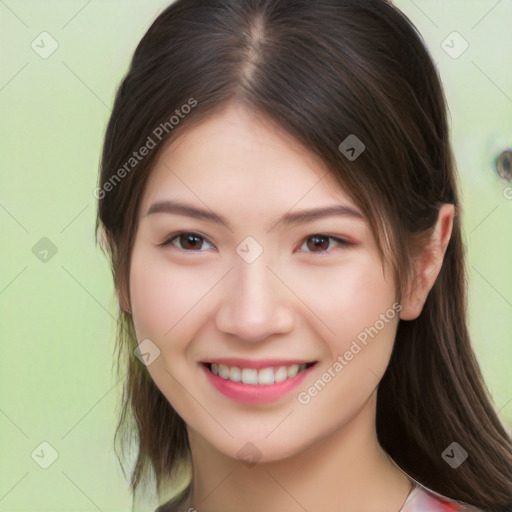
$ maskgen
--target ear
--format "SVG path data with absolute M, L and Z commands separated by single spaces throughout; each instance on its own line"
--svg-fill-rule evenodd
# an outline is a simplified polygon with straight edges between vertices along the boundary
M 428 295 L 436 280 L 441 269 L 444 257 L 452 232 L 455 210 L 453 204 L 445 204 L 441 206 L 433 235 L 427 246 L 423 248 L 419 256 L 415 258 L 414 269 L 414 276 L 409 284 L 407 292 L 402 302 L 402 309 L 400 313 L 400 319 L 405 320 L 414 320 L 420 315 Z

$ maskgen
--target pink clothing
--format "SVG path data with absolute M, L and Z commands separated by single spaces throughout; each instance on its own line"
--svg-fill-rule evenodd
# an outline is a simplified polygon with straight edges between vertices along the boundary
M 480 512 L 476 508 L 461 504 L 442 496 L 427 488 L 419 485 L 416 485 L 411 491 L 399 512 L 471 512 Z

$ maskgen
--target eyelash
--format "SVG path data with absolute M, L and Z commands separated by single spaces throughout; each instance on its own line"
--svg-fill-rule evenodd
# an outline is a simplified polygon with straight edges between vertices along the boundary
M 207 240 L 207 238 L 197 233 L 193 232 L 188 232 L 184 231 L 172 235 L 163 242 L 157 245 L 160 247 L 167 247 L 171 245 L 174 245 L 176 249 L 180 250 L 184 252 L 195 253 L 206 252 L 199 250 L 190 250 L 182 249 L 171 242 L 177 240 L 181 237 L 187 235 L 191 235 L 212 245 L 213 247 L 213 244 Z M 343 247 L 347 247 L 355 244 L 344 239 L 320 233 L 316 233 L 308 236 L 303 241 L 302 245 L 309 239 L 314 237 L 325 238 L 329 239 L 334 241 Z M 304 251 L 307 253 L 312 254 L 325 255 L 329 251 L 326 250 L 322 251 Z

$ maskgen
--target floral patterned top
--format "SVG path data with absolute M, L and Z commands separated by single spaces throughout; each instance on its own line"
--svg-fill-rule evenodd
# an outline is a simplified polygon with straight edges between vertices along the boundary
M 421 485 L 416 483 L 407 498 L 399 512 L 474 512 L 481 512 L 477 508 L 458 502 L 442 496 L 435 492 Z

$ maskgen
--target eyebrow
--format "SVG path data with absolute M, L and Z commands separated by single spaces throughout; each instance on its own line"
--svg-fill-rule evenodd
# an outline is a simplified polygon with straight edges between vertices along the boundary
M 274 225 L 289 226 L 311 222 L 323 218 L 335 216 L 348 217 L 364 220 L 364 215 L 358 210 L 349 206 L 341 204 L 336 205 L 290 212 L 283 215 Z M 155 203 L 148 209 L 146 216 L 161 213 L 182 215 L 201 220 L 209 221 L 218 224 L 222 224 L 231 229 L 229 222 L 223 216 L 208 210 L 198 208 L 194 206 L 177 201 L 168 200 Z

